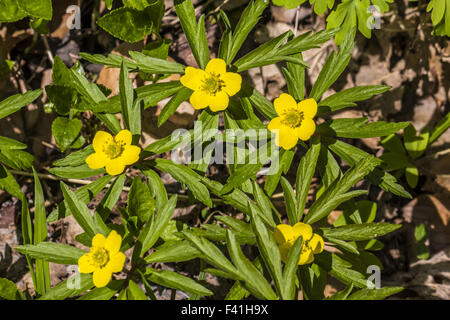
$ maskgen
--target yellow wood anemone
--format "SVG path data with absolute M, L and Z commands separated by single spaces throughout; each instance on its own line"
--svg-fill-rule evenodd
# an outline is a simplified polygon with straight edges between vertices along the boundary
M 297 239 L 301 236 L 302 238 L 302 249 L 298 263 L 298 265 L 303 265 L 312 263 L 314 260 L 314 255 L 322 252 L 324 247 L 324 242 L 322 237 L 318 234 L 314 234 L 311 226 L 300 222 L 292 226 L 285 224 L 281 224 L 277 226 L 274 232 L 274 236 L 279 248 L 282 261 L 286 263 L 288 258 L 289 252 Z
M 288 94 L 284 93 L 279 98 L 275 99 L 274 106 L 276 111 L 279 116 L 272 119 L 268 126 L 268 129 L 275 134 L 275 141 L 276 145 L 288 150 L 293 148 L 297 143 L 299 139 L 305 141 L 309 140 L 316 130 L 316 125 L 313 119 L 317 113 L 318 105 L 314 99 L 307 99 L 297 103 L 293 97 Z
M 132 141 L 132 135 L 130 131 L 126 130 L 122 130 L 114 137 L 109 133 L 102 131 L 98 131 L 95 136 L 93 142 L 93 147 L 96 152 L 86 158 L 86 162 L 91 169 L 99 169 L 105 167 L 108 174 L 113 175 L 119 175 L 124 171 L 126 166 L 136 163 L 139 159 L 141 148 L 137 146 L 131 145 Z
M 92 246 L 89 252 L 80 257 L 78 261 L 79 273 L 93 273 L 93 282 L 96 287 L 105 287 L 110 281 L 113 273 L 122 271 L 126 257 L 120 250 L 122 239 L 120 235 L 114 230 L 109 233 L 107 239 L 101 234 L 96 234 L 92 240 Z
M 190 102 L 195 109 L 203 109 L 208 107 L 215 112 L 225 110 L 229 104 L 229 97 L 238 93 L 241 89 L 242 79 L 239 74 L 226 71 L 226 62 L 221 59 L 211 59 L 204 70 L 191 67 L 187 67 L 185 71 L 185 75 L 181 77 L 180 82 L 186 87 L 194 91 L 190 98 Z

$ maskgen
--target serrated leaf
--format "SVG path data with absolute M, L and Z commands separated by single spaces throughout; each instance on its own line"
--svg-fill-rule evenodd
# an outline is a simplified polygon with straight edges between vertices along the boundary
M 376 237 L 382 236 L 395 230 L 399 229 L 401 225 L 385 223 L 370 223 L 368 224 L 353 224 L 330 229 L 324 229 L 322 234 L 326 237 L 330 237 L 335 239 L 344 240 L 352 240 L 356 241 L 365 240 L 370 240 Z

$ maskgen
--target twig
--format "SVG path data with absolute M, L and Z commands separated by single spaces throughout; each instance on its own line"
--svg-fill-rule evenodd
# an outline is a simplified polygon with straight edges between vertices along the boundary
M 54 64 L 54 58 L 52 53 L 46 36 L 44 35 L 42 35 L 42 40 L 43 38 L 44 45 L 46 49 L 46 52 L 48 56 L 51 63 Z

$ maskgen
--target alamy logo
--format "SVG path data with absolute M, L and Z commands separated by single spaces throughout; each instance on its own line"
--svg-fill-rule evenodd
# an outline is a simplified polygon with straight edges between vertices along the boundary
M 368 18 L 367 23 L 367 27 L 372 30 L 377 29 L 377 30 L 381 29 L 381 11 L 379 7 L 375 5 L 372 5 L 368 7 L 367 12 L 370 13 L 371 16 Z
M 372 274 L 368 278 L 366 282 L 367 288 L 370 289 L 377 289 L 381 288 L 381 271 L 379 266 L 375 265 L 369 265 L 366 271 L 367 274 Z
M 70 5 L 72 6 L 67 7 L 66 12 L 67 14 L 71 14 L 71 16 L 67 19 L 66 24 L 69 30 L 75 30 L 73 29 L 80 30 L 81 28 L 81 10 L 79 6 L 75 5 Z

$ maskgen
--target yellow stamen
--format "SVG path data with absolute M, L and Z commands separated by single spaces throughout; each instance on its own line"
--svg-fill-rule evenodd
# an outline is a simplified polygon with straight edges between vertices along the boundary
M 220 76 L 214 73 L 209 73 L 207 77 L 206 77 L 202 80 L 203 84 L 202 86 L 202 90 L 207 92 L 211 94 L 211 95 L 215 95 L 216 93 L 221 91 L 224 86 L 225 88 L 225 83 L 220 78 Z
M 103 248 L 92 247 L 91 249 L 91 253 L 92 265 L 93 265 L 98 268 L 102 268 L 103 267 L 108 263 L 109 259 L 109 254 L 107 250 Z
M 295 128 L 300 126 L 304 118 L 304 116 L 303 112 L 298 112 L 297 110 L 293 109 L 289 109 L 289 110 L 285 112 L 282 116 L 282 121 L 281 121 L 283 124 L 292 128 Z

